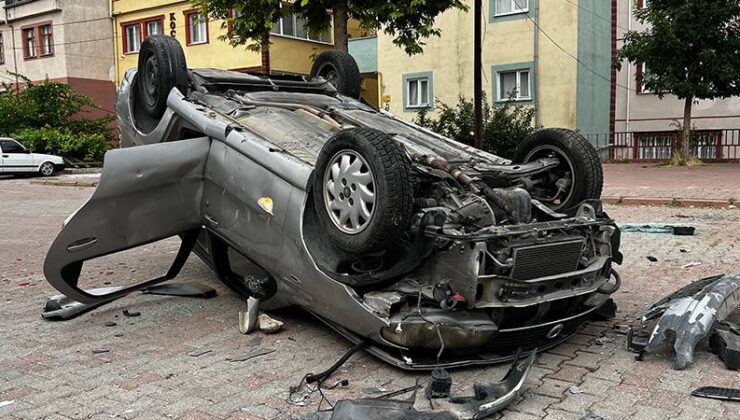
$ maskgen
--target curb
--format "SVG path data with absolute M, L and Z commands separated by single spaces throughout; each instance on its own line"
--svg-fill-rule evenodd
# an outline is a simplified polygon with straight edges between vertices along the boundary
M 71 187 L 97 187 L 99 181 L 72 181 L 50 180 L 34 180 L 30 181 L 31 184 L 52 186 Z
M 605 204 L 621 205 L 644 206 L 658 206 L 681 207 L 694 207 L 717 208 L 722 208 L 733 209 L 737 208 L 734 202 L 726 199 L 711 199 L 689 198 L 676 198 L 654 197 L 626 197 L 606 196 L 601 198 Z

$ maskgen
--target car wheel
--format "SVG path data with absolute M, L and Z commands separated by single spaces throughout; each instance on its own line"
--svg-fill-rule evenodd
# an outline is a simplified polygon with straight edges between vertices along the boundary
M 53 175 L 55 171 L 55 168 L 53 164 L 49 162 L 46 162 L 41 165 L 39 169 L 39 173 L 43 176 L 48 177 Z
M 334 86 L 340 94 L 358 99 L 360 95 L 362 80 L 358 66 L 354 58 L 349 54 L 345 52 L 336 50 L 330 50 L 322 53 L 317 57 L 313 65 L 310 73 L 311 77 L 322 77 Z
M 536 131 L 525 139 L 517 148 L 513 161 L 520 163 L 527 163 L 545 157 L 556 157 L 561 161 L 558 166 L 535 179 L 536 183 L 530 190 L 532 197 L 541 201 L 555 211 L 566 211 L 574 215 L 575 206 L 586 200 L 600 198 L 603 186 L 603 170 L 600 157 L 591 143 L 578 133 L 567 129 L 555 128 L 549 128 Z
M 335 244 L 345 251 L 361 254 L 396 248 L 411 220 L 413 196 L 411 178 L 411 165 L 403 147 L 388 135 L 375 129 L 354 128 L 341 131 L 326 143 L 319 154 L 313 179 L 313 194 L 316 213 L 327 234 Z
M 157 119 L 161 118 L 167 108 L 167 99 L 172 88 L 176 88 L 185 95 L 187 91 L 188 79 L 186 61 L 182 48 L 177 40 L 170 36 L 160 35 L 151 35 L 146 38 L 140 47 L 136 83 L 138 106 L 142 107 L 149 116 Z

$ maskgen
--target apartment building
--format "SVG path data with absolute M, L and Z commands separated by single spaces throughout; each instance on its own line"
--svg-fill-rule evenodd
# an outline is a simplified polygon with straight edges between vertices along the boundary
M 510 102 L 518 106 L 535 106 L 537 125 L 566 127 L 586 133 L 608 133 L 612 128 L 612 113 L 614 105 L 613 78 L 611 62 L 614 51 L 612 30 L 616 0 L 483 0 L 484 17 L 483 48 L 484 88 L 489 102 L 501 103 Z M 441 29 L 441 37 L 427 38 L 423 54 L 409 57 L 404 51 L 393 45 L 391 36 L 381 33 L 371 40 L 350 40 L 350 50 L 366 71 L 376 70 L 381 81 L 382 106 L 408 119 L 414 118 L 419 111 L 426 110 L 434 114 L 436 110 L 435 100 L 454 105 L 459 95 L 473 98 L 473 1 L 468 1 L 471 10 L 467 12 L 452 10 L 444 13 L 436 20 L 436 26 Z
M 109 0 L 87 0 L 83 2 L 72 0 L 0 0 L 0 80 L 10 86 L 24 82 L 12 74 L 20 74 L 35 82 L 48 79 L 69 84 L 78 91 L 91 97 L 95 103 L 108 110 L 112 110 L 115 93 L 114 74 L 113 37 L 110 20 Z M 96 115 L 107 111 L 96 111 Z

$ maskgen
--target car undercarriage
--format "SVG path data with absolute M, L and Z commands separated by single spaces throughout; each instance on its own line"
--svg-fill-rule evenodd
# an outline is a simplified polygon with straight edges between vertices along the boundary
M 139 70 L 130 70 L 119 91 L 117 102 L 122 149 L 108 152 L 100 183 L 91 199 L 69 218 L 49 251 L 44 270 L 48 281 L 72 301 L 95 306 L 174 278 L 192 251 L 202 258 L 232 290 L 265 310 L 299 305 L 356 344 L 363 343 L 372 354 L 401 368 L 416 370 L 503 362 L 523 352 L 552 347 L 569 337 L 589 318 L 613 316 L 615 308 L 611 297 L 622 281 L 612 265 L 621 263 L 619 230 L 600 205 L 602 174 L 597 152 L 579 134 L 563 129 L 540 129 L 523 142 L 512 162 L 446 138 L 343 94 L 322 78 L 261 76 L 210 69 L 186 70 L 180 48 L 164 37 L 150 37 L 142 47 Z M 179 235 L 183 244 L 169 272 L 136 285 L 96 294 L 78 287 L 84 261 Z M 155 62 L 165 56 L 173 66 L 169 75 Z

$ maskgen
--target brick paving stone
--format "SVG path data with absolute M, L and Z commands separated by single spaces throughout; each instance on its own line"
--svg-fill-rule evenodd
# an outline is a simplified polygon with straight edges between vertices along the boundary
M 551 369 L 556 368 L 563 362 L 570 359 L 570 357 L 563 356 L 561 355 L 548 352 L 538 354 L 535 365 L 547 367 Z
M 567 365 L 562 365 L 557 371 L 551 374 L 547 375 L 547 377 L 575 383 L 580 383 L 584 375 L 590 371 L 579 366 Z
M 547 415 L 543 418 L 546 420 L 576 420 L 581 418 L 582 416 L 577 415 L 573 413 L 562 410 L 552 408 L 548 408 L 546 411 Z
M 609 392 L 607 398 L 595 403 L 590 407 L 590 411 L 595 414 L 608 419 L 631 419 L 635 409 L 636 404 L 640 399 L 639 394 L 634 394 L 626 392 Z
M 561 402 L 551 405 L 552 408 L 570 412 L 585 415 L 589 408 L 589 407 L 607 397 L 603 395 L 577 394 L 566 393 L 564 398 Z
M 670 419 L 676 417 L 676 414 L 671 411 L 661 409 L 649 406 L 641 405 L 637 405 L 634 410 L 634 418 L 637 418 L 647 420 L 659 420 Z
M 508 407 L 511 410 L 518 412 L 530 414 L 540 417 L 544 417 L 546 414 L 545 410 L 553 404 L 559 402 L 559 399 L 533 393 L 528 391 L 521 394 L 525 397 L 519 402 Z
M 567 342 L 550 349 L 545 353 L 548 353 L 563 356 L 568 358 L 572 358 L 576 356 L 576 351 L 581 350 L 585 347 L 581 345 L 572 344 Z
M 507 420 L 538 420 L 542 418 L 541 416 L 537 416 L 520 412 L 514 411 L 507 409 L 502 412 L 503 416 L 500 418 Z
M 533 392 L 539 394 L 556 398 L 562 399 L 564 394 L 569 387 L 573 386 L 577 386 L 577 383 L 564 381 L 558 379 L 548 378 L 542 378 L 542 384 L 536 389 L 530 390 Z
M 610 355 L 604 354 L 600 354 L 592 353 L 581 351 L 577 351 L 576 356 L 572 359 L 565 361 L 565 364 L 578 366 L 583 367 L 591 371 L 598 369 L 601 365 L 603 360 L 608 359 Z

